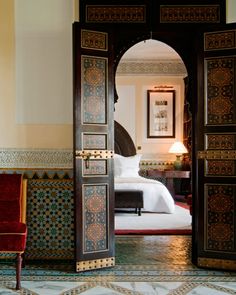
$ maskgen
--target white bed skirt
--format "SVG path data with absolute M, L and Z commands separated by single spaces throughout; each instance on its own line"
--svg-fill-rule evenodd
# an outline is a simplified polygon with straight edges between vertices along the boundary
M 128 178 L 124 177 L 115 177 L 115 190 L 139 190 L 143 191 L 143 197 L 144 207 L 142 211 L 152 212 L 169 213 L 174 213 L 175 207 L 174 201 L 171 195 L 165 185 L 160 182 L 155 180 L 149 179 L 140 176 L 138 177 L 132 177 Z

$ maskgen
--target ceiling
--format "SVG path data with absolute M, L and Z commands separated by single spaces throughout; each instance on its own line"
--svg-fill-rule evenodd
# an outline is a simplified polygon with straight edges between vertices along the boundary
M 178 54 L 173 48 L 162 42 L 156 40 L 150 39 L 138 43 L 130 48 L 122 57 L 122 61 L 129 60 L 158 60 L 162 59 L 167 60 L 165 59 L 172 60 L 181 60 L 180 56 Z

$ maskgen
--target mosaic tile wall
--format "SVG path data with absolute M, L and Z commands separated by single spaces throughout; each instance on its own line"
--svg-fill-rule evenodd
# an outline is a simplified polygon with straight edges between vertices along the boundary
M 14 173 L 23 174 L 24 179 L 28 179 L 27 192 L 27 218 L 28 232 L 26 254 L 25 252 L 26 259 L 35 260 L 47 259 L 60 260 L 74 258 L 74 205 L 73 182 L 73 177 L 72 154 L 70 150 L 61 151 L 33 150 L 7 150 L 2 149 L 0 152 L 0 173 Z M 172 162 L 148 161 L 143 161 L 140 166 L 141 174 L 145 177 L 147 169 L 168 168 L 171 166 Z M 0 258 L 11 258 L 12 256 L 0 255 Z
M 50 179 L 36 179 L 38 180 L 28 179 L 27 214 L 28 236 L 27 240 L 26 259 L 73 259 L 74 251 L 74 211 L 73 188 L 73 181 L 70 179 L 62 179 L 58 180 Z
M 1 169 L 1 173 L 16 173 L 23 174 L 23 177 L 28 180 L 27 183 L 27 222 L 28 230 L 27 243 L 25 255 L 26 259 L 57 259 L 61 260 L 74 258 L 74 206 L 73 183 L 73 169 L 57 170 L 46 170 L 42 169 L 34 170 L 13 170 L 9 169 L 5 170 Z M 12 257 L 2 255 L 1 258 L 5 258 Z

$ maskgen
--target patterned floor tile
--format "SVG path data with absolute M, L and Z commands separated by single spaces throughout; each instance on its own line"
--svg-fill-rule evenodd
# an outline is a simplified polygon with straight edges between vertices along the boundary
M 0 281 L 0 295 L 16 295 L 20 293 L 10 289 L 9 287 L 5 286 L 5 284 L 3 285 L 2 286 Z
M 22 285 L 22 287 L 33 292 L 35 292 L 35 294 L 42 295 L 46 295 L 44 294 L 51 295 L 56 295 L 61 294 L 73 289 L 77 289 L 79 286 L 83 284 L 84 283 L 72 282 L 62 282 L 44 281 L 36 282 L 28 281 L 24 282 L 23 280 Z
M 46 282 L 22 282 L 22 288 L 19 292 L 14 290 L 15 282 L 0 282 L 0 295 L 73 295 L 77 294 L 90 295 L 114 295 L 118 294 L 141 295 L 156 295 L 154 294 L 163 295 L 217 295 L 236 294 L 236 288 L 233 287 L 224 283 L 224 286 L 220 286 L 222 283 L 204 283 L 198 282 L 194 283 L 188 282 L 154 282 L 150 283 L 144 282 L 95 282 L 84 282 L 78 283 L 74 282 L 69 284 L 65 282 L 59 283 L 61 282 L 44 281 Z
M 236 289 L 236 280 L 235 278 L 235 282 L 230 282 L 226 283 L 222 282 L 216 283 L 211 283 L 214 285 L 227 288 L 227 289 L 231 289 L 235 291 Z
M 14 291 L 15 285 L 15 266 L 11 263 L 0 263 L 0 295 L 73 295 L 82 294 L 111 295 L 122 294 L 137 295 L 141 294 L 146 295 L 213 295 L 236 294 L 236 272 L 230 272 L 204 269 L 200 269 L 191 264 L 191 237 L 187 236 L 119 236 L 116 240 L 116 266 L 111 268 L 97 270 L 79 273 L 74 272 L 74 263 L 71 261 L 28 261 L 22 272 L 22 290 L 18 292 Z

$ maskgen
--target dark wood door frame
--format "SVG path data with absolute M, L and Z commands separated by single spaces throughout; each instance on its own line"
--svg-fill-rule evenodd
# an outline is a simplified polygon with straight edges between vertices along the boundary
M 196 169 L 195 150 L 195 146 L 194 141 L 195 137 L 196 113 L 195 111 L 197 107 L 197 99 L 196 95 L 197 91 L 197 83 L 195 82 L 197 78 L 197 59 L 196 40 L 196 36 L 197 32 L 194 34 L 190 32 L 182 32 L 170 31 L 166 31 L 158 32 L 142 32 L 141 36 L 135 32 L 131 31 L 127 32 L 126 38 L 119 40 L 119 43 L 114 45 L 115 64 L 114 66 L 116 71 L 121 58 L 126 51 L 135 44 L 144 40 L 150 39 L 151 38 L 165 43 L 172 47 L 176 51 L 177 51 L 181 58 L 184 63 L 187 70 L 189 82 L 188 89 L 188 95 L 187 99 L 190 106 L 190 110 L 192 114 L 192 147 L 191 151 L 192 167 L 191 175 L 192 179 L 196 179 Z M 195 228 L 195 205 L 193 204 L 192 243 L 193 251 L 192 260 L 195 265 L 197 261 L 195 248 L 196 243 Z M 193 195 L 193 199 L 195 198 L 194 194 L 195 186 L 194 180 L 192 184 Z M 117 93 L 115 93 L 115 102 L 117 102 L 119 98 Z M 115 80 L 114 82 L 116 92 Z
M 95 29 L 101 31 L 108 27 L 112 33 L 114 58 L 113 69 L 115 73 L 120 60 L 124 53 L 132 46 L 141 41 L 149 39 L 154 39 L 165 43 L 172 47 L 181 57 L 186 67 L 189 79 L 188 92 L 188 97 L 191 111 L 193 115 L 192 122 L 192 178 L 197 180 L 197 152 L 195 143 L 197 123 L 196 113 L 198 106 L 198 86 L 196 80 L 204 78 L 198 76 L 198 38 L 203 35 L 200 33 L 210 28 L 214 29 L 215 25 L 224 25 L 226 22 L 226 0 L 220 0 L 140 0 L 136 1 L 130 0 L 80 0 L 80 23 L 89 25 L 91 29 Z M 196 232 L 198 215 L 193 214 L 193 229 L 192 242 L 193 252 L 192 261 L 197 265 L 197 237 Z M 193 182 L 193 200 L 197 192 L 197 182 Z M 193 201 L 193 212 L 197 206 L 197 203 Z M 118 97 L 116 92 L 114 99 L 116 103 Z M 113 77 L 115 86 L 115 74 Z

